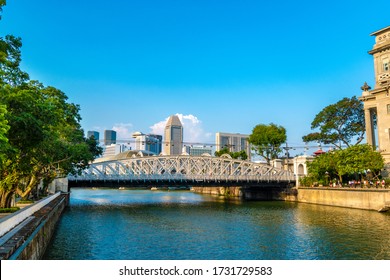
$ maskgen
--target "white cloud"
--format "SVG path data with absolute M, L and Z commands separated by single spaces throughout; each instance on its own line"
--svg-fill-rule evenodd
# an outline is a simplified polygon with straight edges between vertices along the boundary
M 187 115 L 184 115 L 180 113 L 175 114 L 178 116 L 183 126 L 183 131 L 184 135 L 183 137 L 184 142 L 193 143 L 211 143 L 212 141 L 213 134 L 209 132 L 205 132 L 203 128 L 202 123 L 197 117 L 191 114 Z M 164 130 L 169 117 L 168 116 L 165 120 L 158 122 L 151 126 L 151 133 L 157 134 L 164 135 Z
M 120 140 L 127 139 L 131 139 L 132 132 L 131 132 L 133 128 L 133 124 L 129 123 L 116 123 L 111 129 L 117 132 L 117 139 Z
M 167 117 L 166 119 L 157 123 L 156 123 L 150 127 L 152 135 L 153 134 L 164 135 L 164 130 L 166 123 L 168 119 Z

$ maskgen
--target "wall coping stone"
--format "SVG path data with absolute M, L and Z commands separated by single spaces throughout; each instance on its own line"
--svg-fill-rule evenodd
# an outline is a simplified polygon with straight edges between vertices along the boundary
M 62 192 L 57 192 L 57 193 L 48 197 L 42 199 L 16 212 L 1 219 L 0 220 L 0 237 L 2 236 L 29 217 L 59 196 Z

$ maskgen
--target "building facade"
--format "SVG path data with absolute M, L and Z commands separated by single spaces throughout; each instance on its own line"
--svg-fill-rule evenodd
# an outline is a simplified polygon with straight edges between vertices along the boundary
M 293 171 L 296 177 L 296 186 L 300 186 L 300 184 L 299 179 L 304 177 L 308 175 L 308 169 L 307 164 L 308 162 L 312 162 L 314 160 L 314 156 L 302 155 L 300 156 L 298 156 L 294 157 L 293 162 Z
M 162 151 L 162 135 L 150 134 L 144 134 L 140 132 L 137 132 L 133 133 L 132 137 L 135 138 L 135 149 L 137 150 L 150 152 L 156 155 L 159 155 Z
M 167 155 L 179 155 L 182 153 L 183 137 L 183 127 L 181 122 L 178 116 L 174 115 L 173 115 L 171 116 L 170 116 L 167 122 L 164 133 L 164 154 Z
M 252 159 L 251 158 L 251 149 L 250 145 L 248 141 L 249 137 L 249 135 L 236 133 L 227 133 L 217 132 L 216 135 L 216 151 L 219 151 L 225 148 L 228 148 L 229 152 L 237 152 L 244 151 L 246 152 L 248 156 L 248 160 Z
M 116 131 L 110 130 L 105 130 L 104 133 L 104 145 L 108 146 L 106 145 L 116 144 Z
M 163 137 L 162 135 L 152 134 L 147 134 L 149 141 L 153 144 L 150 144 L 147 151 L 153 152 L 154 153 L 158 155 L 162 153 L 162 149 Z
M 190 155 L 193 156 L 201 156 L 205 154 L 213 155 L 212 154 L 212 147 L 202 146 L 184 145 L 182 150 L 183 154 L 185 153 Z
M 99 142 L 99 136 L 100 138 L 99 133 L 100 132 L 94 131 L 88 131 L 87 134 L 87 138 L 89 138 L 93 136 L 96 141 Z
M 131 146 L 128 144 L 110 144 L 112 145 L 107 145 L 102 149 L 104 149 L 102 157 L 105 158 L 114 156 L 123 152 L 131 150 Z
M 390 164 L 390 26 L 372 33 L 371 36 L 375 36 L 375 43 L 373 49 L 367 53 L 372 54 L 374 62 L 375 84 L 373 89 L 366 83 L 360 88 L 363 90 L 362 95 L 359 99 L 363 101 L 364 105 L 366 128 L 366 135 L 367 143 L 371 145 L 375 148 L 380 151 L 385 160 L 386 164 Z

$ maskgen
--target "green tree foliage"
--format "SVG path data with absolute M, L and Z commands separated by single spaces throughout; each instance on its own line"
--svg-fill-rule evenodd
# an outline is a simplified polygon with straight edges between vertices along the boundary
M 262 124 L 257 125 L 253 128 L 252 133 L 249 137 L 249 141 L 252 145 L 252 149 L 254 149 L 256 153 L 264 158 L 268 163 L 270 160 L 278 158 L 278 154 L 282 151 L 281 145 L 286 142 L 287 138 L 286 133 L 286 129 L 283 127 L 272 123 L 268 125 Z
M 6 0 L 0 0 L 0 18 L 1 20 L 2 7 L 6 5 Z
M 215 152 L 214 155 L 218 157 L 222 156 L 222 155 L 226 154 L 230 155 L 233 159 L 237 159 L 246 160 L 248 157 L 247 152 L 243 150 L 239 152 L 230 152 L 228 148 L 226 147 L 224 147 L 224 148 L 220 150 Z
M 320 155 L 315 158 L 314 161 L 307 163 L 309 177 L 313 178 L 314 181 L 325 182 L 327 175 L 329 179 L 330 178 L 338 178 L 341 182 L 342 178 L 342 175 L 338 173 L 338 165 L 340 161 L 340 155 L 338 150 L 336 151 L 328 152 Z
M 6 117 L 9 125 L 8 140 L 11 147 L 5 157 L 9 160 L 1 166 L 0 181 L 1 187 L 4 191 L 4 198 L 0 205 L 2 207 L 7 206 L 8 200 L 7 196 L 15 192 L 24 198 L 43 180 L 47 183 L 51 182 L 55 177 L 72 173 L 76 173 L 88 166 L 89 162 L 101 153 L 101 148 L 97 147 L 97 142 L 88 140 L 84 137 L 84 133 L 79 124 L 80 120 L 79 109 L 77 105 L 67 102 L 67 96 L 59 90 L 52 87 L 45 87 L 37 82 L 31 81 L 21 86 L 13 87 L 0 97 L 0 103 L 6 105 L 7 109 Z
M 344 175 L 348 175 L 361 173 L 362 174 L 368 170 L 375 174 L 379 174 L 380 170 L 384 168 L 384 160 L 382 156 L 379 152 L 373 150 L 372 146 L 365 144 L 358 145 L 352 146 L 339 152 L 340 154 L 340 158 L 338 166 L 338 170 L 339 174 Z
M 11 35 L 6 35 L 5 38 L 0 37 L 0 86 L 4 86 L 6 84 L 13 86 L 20 85 L 29 79 L 28 74 L 24 72 L 19 68 L 21 61 L 21 54 L 20 49 L 22 45 L 21 38 L 16 37 Z
M 351 146 L 345 149 L 328 152 L 316 157 L 312 163 L 308 163 L 308 172 L 310 177 L 317 181 L 325 181 L 325 177 L 332 178 L 337 178 L 341 183 L 345 176 L 349 177 L 363 176 L 369 169 L 374 175 L 378 175 L 384 166 L 384 160 L 381 154 L 373 149 L 369 144 L 360 144 L 358 145 Z
M 8 132 L 9 128 L 8 122 L 5 117 L 6 111 L 7 113 L 6 108 L 4 105 L 0 105 L 0 164 L 2 163 L 3 157 L 6 150 L 6 148 L 8 144 L 8 139 L 6 136 Z
M 21 39 L 7 35 L 4 39 L 0 37 L 0 186 L 0 208 L 10 207 L 12 194 L 17 193 L 23 197 L 27 197 L 30 193 L 42 181 L 46 184 L 50 183 L 56 177 L 79 172 L 88 166 L 89 162 L 102 153 L 102 151 L 97 142 L 84 138 L 84 133 L 80 125 L 81 118 L 79 112 L 79 106 L 68 102 L 65 93 L 53 87 L 46 87 L 36 81 L 30 81 L 28 75 L 19 69 L 21 58 Z M 6 2 L 0 0 L 0 9 Z
M 363 103 L 355 97 L 350 98 L 344 98 L 336 103 L 326 107 L 319 113 L 316 116 L 311 124 L 311 130 L 318 129 L 320 131 L 303 136 L 303 142 L 309 142 L 316 141 L 325 144 L 331 144 L 341 149 L 343 145 L 349 147 L 354 141 L 353 145 L 359 144 L 364 139 L 365 125 Z

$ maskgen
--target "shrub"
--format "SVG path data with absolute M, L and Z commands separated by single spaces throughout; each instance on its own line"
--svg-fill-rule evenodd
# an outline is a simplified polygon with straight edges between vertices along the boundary
M 0 208 L 0 213 L 13 213 L 21 209 L 18 207 L 12 207 L 10 208 Z

